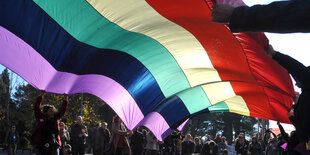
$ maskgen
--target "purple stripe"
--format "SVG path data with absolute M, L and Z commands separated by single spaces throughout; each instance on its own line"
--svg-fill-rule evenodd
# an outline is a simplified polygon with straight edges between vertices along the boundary
M 188 123 L 189 119 L 185 120 L 177 129 L 180 131 L 182 131 L 183 130 L 185 125 Z
M 163 139 L 167 137 L 172 131 L 169 127 L 169 126 L 163 117 L 157 112 L 151 112 L 140 122 L 138 126 L 144 126 L 148 128 L 154 135 L 158 140 L 163 141 Z
M 62 94 L 89 93 L 94 95 L 100 98 L 106 102 L 119 116 L 131 131 L 144 117 L 132 96 L 122 86 L 112 79 L 102 75 L 83 75 L 79 76 L 74 74 L 64 72 L 60 72 L 56 70 L 34 49 L 22 40 L 4 28 L 0 26 L 0 63 L 10 69 L 23 78 L 34 87 L 38 89 L 53 93 Z

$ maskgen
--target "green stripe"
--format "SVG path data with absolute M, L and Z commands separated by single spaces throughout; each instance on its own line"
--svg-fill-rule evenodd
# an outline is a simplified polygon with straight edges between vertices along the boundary
M 156 80 L 164 95 L 168 97 L 174 94 L 190 87 L 185 75 L 175 60 L 166 48 L 164 48 L 161 44 L 149 37 L 141 34 L 125 30 L 103 17 L 84 0 L 33 0 L 61 26 L 76 39 L 87 44 L 100 48 L 112 49 L 125 52 L 137 58 L 152 74 Z
M 221 112 L 229 112 L 229 109 L 226 103 L 224 101 L 222 102 L 221 102 L 211 106 L 212 107 L 207 108 L 209 109 L 210 113 Z
M 205 109 L 211 106 L 211 104 L 209 100 L 205 94 L 204 90 L 199 86 L 200 87 L 189 88 L 191 89 L 182 92 L 176 95 L 183 101 L 183 102 L 190 113 L 191 114 L 193 114 L 200 111 Z

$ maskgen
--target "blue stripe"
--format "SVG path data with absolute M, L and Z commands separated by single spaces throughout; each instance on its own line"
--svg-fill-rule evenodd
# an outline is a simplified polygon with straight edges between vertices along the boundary
M 98 74 L 107 76 L 113 79 L 123 86 L 130 93 L 137 103 L 144 115 L 152 111 L 157 104 L 165 98 L 152 74 L 147 69 L 144 65 L 135 58 L 123 52 L 109 49 L 100 49 L 83 43 L 78 41 L 71 36 L 50 17 L 33 2 L 20 0 L 15 1 L 9 0 L 0 1 L 0 25 L 7 29 L 25 41 L 37 51 L 58 71 L 73 73 L 78 75 L 93 74 Z
M 190 117 L 190 114 L 182 100 L 177 96 L 172 96 L 160 105 L 156 110 L 157 112 L 161 114 L 171 128 L 176 128 L 175 125 L 177 123 L 181 120 L 188 118 L 189 115 Z

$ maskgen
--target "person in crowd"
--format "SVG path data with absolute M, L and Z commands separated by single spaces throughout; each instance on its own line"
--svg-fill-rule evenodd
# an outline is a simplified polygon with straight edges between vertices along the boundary
M 262 150 L 261 145 L 258 141 L 257 137 L 256 136 L 252 136 L 251 142 L 249 144 L 249 151 L 251 155 L 260 155 L 262 154 Z
M 268 129 L 264 132 L 266 132 L 264 136 L 263 141 L 265 146 L 264 148 L 265 154 L 267 154 L 269 153 L 265 151 L 271 151 L 275 148 L 271 147 L 273 146 L 273 141 L 277 141 L 277 139 L 272 139 L 277 136 L 276 135 L 276 134 L 271 131 L 269 130 L 271 129 Z M 271 137 L 271 133 L 273 136 L 274 137 Z M 271 142 L 271 146 L 270 144 Z
M 96 133 L 100 132 L 98 130 L 102 127 L 102 123 L 98 123 L 98 127 L 93 130 L 92 134 L 89 134 L 89 139 L 91 136 L 91 145 L 93 154 L 96 155 L 96 151 L 95 153 L 96 147 L 96 141 L 95 143 L 96 139 Z M 103 149 L 105 149 L 104 147 Z
M 307 20 L 310 18 L 310 14 L 308 10 L 310 10 L 310 1 L 306 0 L 292 0 L 288 1 L 284 1 L 274 2 L 267 5 L 255 5 L 251 7 L 246 6 L 234 7 L 228 4 L 214 4 L 211 16 L 213 18 L 212 21 L 219 23 L 228 24 L 229 22 L 229 27 L 232 32 L 275 32 L 279 33 L 294 32 L 310 32 L 310 22 Z
M 143 137 L 145 138 L 143 144 L 144 142 L 144 147 L 143 154 L 145 154 L 147 150 L 146 149 L 147 142 L 146 137 L 148 133 L 148 130 L 147 132 L 148 129 L 142 129 Z
M 17 131 L 16 130 L 16 125 L 12 125 L 10 129 L 6 134 L 5 139 L 6 146 L 8 155 L 16 155 L 17 148 L 17 144 L 18 144 L 20 137 L 19 139 L 19 135 Z
M 62 153 L 64 155 L 71 155 L 72 153 L 72 148 L 70 144 L 67 144 L 63 146 Z
M 180 143 L 178 143 L 180 135 L 180 133 L 177 133 L 175 130 L 174 132 L 170 134 L 167 138 L 164 139 L 164 148 L 163 153 L 164 155 L 168 155 L 175 154 L 176 153 L 178 149 L 178 144 Z
M 72 151 L 73 155 L 83 155 L 85 154 L 85 150 L 86 138 L 88 137 L 88 133 L 87 128 L 83 123 L 83 119 L 82 116 L 78 116 L 76 120 L 76 124 L 74 124 L 71 128 L 71 134 L 70 132 L 71 141 Z
M 175 155 L 181 155 L 182 147 L 182 143 L 184 139 L 184 135 L 179 132 L 178 136 L 176 140 L 177 141 L 176 146 L 176 150 Z
M 148 131 L 148 132 L 146 136 L 146 140 L 147 142 L 146 147 L 147 151 L 146 149 L 146 155 L 157 155 L 159 152 L 159 145 L 158 141 L 154 135 L 151 131 Z
M 220 134 L 216 134 L 215 139 L 214 137 L 214 142 L 217 144 L 221 142 L 221 135 Z
M 227 137 L 223 136 L 221 137 L 221 141 L 217 144 L 218 148 L 218 152 L 221 154 L 226 148 L 227 150 L 227 143 L 226 138 Z
M 273 137 L 274 138 L 270 138 L 266 147 L 266 152 L 265 150 L 266 154 L 267 155 L 278 155 L 278 151 L 277 146 L 278 143 L 277 138 Z
M 188 133 L 185 137 L 185 139 L 182 143 L 182 150 L 181 154 L 184 155 L 192 155 L 195 151 L 195 143 L 193 142 L 191 134 Z
M 225 148 L 221 154 L 222 155 L 228 155 L 228 150 L 226 149 Z
M 142 155 L 143 151 L 146 141 L 146 136 L 145 138 L 142 132 L 140 127 L 139 127 L 135 129 L 131 137 L 130 138 L 130 144 L 132 152 L 133 155 Z
M 242 132 L 241 132 L 236 139 L 236 142 L 235 149 L 237 153 L 237 155 L 247 155 L 248 151 L 248 147 L 249 143 L 248 142 L 245 138 L 245 134 Z
M 94 155 L 104 155 L 105 153 L 105 147 L 110 140 L 111 135 L 109 129 L 107 127 L 108 124 L 105 122 L 101 123 L 100 123 L 98 128 L 94 131 L 93 140 L 94 143 L 93 150 Z
M 66 111 L 69 102 L 68 100 L 68 96 L 64 94 L 64 98 L 62 106 L 60 110 L 61 111 L 57 111 L 55 107 L 51 105 L 42 105 L 42 103 L 45 93 L 43 90 L 40 95 L 37 98 L 36 102 L 34 106 L 34 113 L 36 120 L 36 127 L 31 137 L 31 142 L 37 149 L 37 154 L 40 155 L 54 155 L 58 154 L 61 143 L 59 134 L 60 130 L 58 125 L 58 121 L 63 117 Z
M 289 56 L 274 50 L 271 45 L 270 45 L 266 52 L 266 54 L 272 57 L 272 59 L 276 61 L 292 75 L 296 82 L 296 86 L 300 88 L 301 88 L 301 93 L 296 104 L 292 107 L 292 112 L 288 113 L 289 118 L 292 123 L 295 127 L 297 136 L 300 143 L 310 143 L 310 118 L 310 114 L 309 112 L 310 108 L 310 104 L 308 104 L 310 101 L 310 66 L 306 67 L 301 63 Z
M 287 145 L 287 142 L 286 141 L 281 134 L 278 134 L 277 137 L 278 143 L 277 144 L 277 148 L 279 155 L 286 155 L 287 153 L 286 148 L 283 148 L 283 145 Z
M 195 149 L 195 154 L 201 154 L 202 149 L 202 145 L 201 141 L 199 137 L 195 137 L 194 140 L 196 146 Z
M 266 155 L 278 155 L 278 153 L 279 153 L 277 148 L 278 140 L 276 134 L 269 130 L 269 129 L 267 130 L 266 131 L 266 135 L 267 135 L 269 136 L 265 136 L 267 140 L 266 150 L 265 151 Z M 274 135 L 271 138 L 270 134 Z
M 68 131 L 67 132 L 67 128 L 64 122 L 60 122 L 59 125 L 60 131 L 59 133 L 62 145 L 62 147 L 60 147 L 60 154 L 62 155 L 63 151 L 61 150 L 63 150 L 63 146 L 65 146 L 65 145 L 70 143 L 70 135 Z
M 265 153 L 266 149 L 267 141 L 265 144 L 264 137 L 258 135 L 259 139 L 258 137 L 258 141 L 261 145 L 262 150 L 262 154 L 267 154 Z
M 280 123 L 281 122 L 277 122 L 277 124 L 280 130 L 281 134 L 283 138 L 287 143 L 286 149 L 288 154 L 293 155 L 299 155 L 301 154 L 294 149 L 299 143 L 298 137 L 297 137 L 295 129 L 293 132 L 292 130 L 289 136 L 285 131 L 283 127 Z
M 208 142 L 212 140 L 211 136 L 212 137 L 209 133 L 206 137 L 205 141 L 204 139 L 204 144 L 208 143 L 210 143 Z
M 212 140 L 208 141 L 210 142 L 204 144 L 202 149 L 202 153 L 200 154 L 205 155 L 217 155 L 218 153 L 218 147 L 216 143 Z
M 114 153 L 118 155 L 127 154 L 127 155 L 129 154 L 131 155 L 131 151 L 130 146 L 128 139 L 128 137 L 132 135 L 132 132 L 126 129 L 126 128 L 121 119 L 116 115 L 113 117 L 112 124 L 112 131 L 111 129 L 112 135 L 112 139 L 113 143 Z

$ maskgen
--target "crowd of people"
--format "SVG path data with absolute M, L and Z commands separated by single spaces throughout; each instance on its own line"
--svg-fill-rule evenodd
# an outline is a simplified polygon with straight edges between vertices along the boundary
M 128 131 L 118 116 L 114 116 L 112 121 L 111 132 L 108 128 L 108 124 L 106 122 L 100 123 L 98 127 L 93 132 L 91 139 L 92 154 L 97 155 L 120 155 L 124 154 L 129 155 L 189 155 L 226 155 L 230 154 L 253 155 L 275 155 L 300 154 L 293 149 L 298 143 L 298 139 L 295 131 L 292 131 L 289 136 L 284 130 L 280 123 L 278 123 L 281 133 L 277 135 L 269 130 L 267 130 L 264 137 L 253 136 L 248 140 L 242 131 L 233 142 L 229 145 L 225 137 L 218 134 L 214 137 L 213 135 L 207 135 L 203 138 L 195 136 L 194 139 L 190 133 L 184 135 L 180 132 L 176 131 L 171 134 L 163 141 L 158 141 L 151 131 L 144 127 L 138 127 L 134 132 Z M 73 154 L 85 155 L 86 138 L 89 138 L 87 128 L 82 122 L 82 117 L 78 116 L 75 124 L 70 128 L 67 127 L 64 122 L 59 122 L 59 134 L 52 128 L 48 129 L 42 125 L 42 131 L 44 134 L 43 138 L 36 143 L 36 154 L 60 154 L 64 155 Z M 14 124 L 6 137 L 6 138 L 10 154 L 15 154 L 12 152 L 16 151 L 17 143 L 19 138 Z
M 37 155 L 67 155 L 71 154 L 76 155 L 85 155 L 86 139 L 89 138 L 91 143 L 92 153 L 95 155 L 156 155 L 189 155 L 193 154 L 200 155 L 209 155 L 228 154 L 230 150 L 228 148 L 229 146 L 224 136 L 216 135 L 217 136 L 208 135 L 204 138 L 195 136 L 194 139 L 190 133 L 184 135 L 180 132 L 176 131 L 172 133 L 163 141 L 158 141 L 151 131 L 144 127 L 139 127 L 133 131 L 128 130 L 120 118 L 116 115 L 112 118 L 111 131 L 108 127 L 108 123 L 105 122 L 99 123 L 98 127 L 92 132 L 92 136 L 89 137 L 87 128 L 83 123 L 83 118 L 77 115 L 76 123 L 69 128 L 61 119 L 64 115 L 69 103 L 67 94 L 64 98 L 61 109 L 57 110 L 54 106 L 47 104 L 42 105 L 45 92 L 42 92 L 38 97 L 34 107 L 34 112 L 37 123 L 33 134 L 31 138 L 31 144 L 35 147 Z M 281 135 L 276 135 L 270 136 L 269 130 L 263 140 L 253 136 L 249 143 L 245 138 L 244 133 L 240 133 L 232 145 L 236 153 L 244 155 L 251 153 L 251 155 L 270 154 L 286 154 L 290 152 L 298 153 L 293 151 L 294 145 L 298 144 L 298 140 L 293 132 L 289 135 L 285 133 L 283 127 L 279 124 L 281 131 Z M 14 124 L 6 135 L 7 146 L 9 154 L 16 154 L 16 150 L 19 137 Z M 288 146 L 283 147 L 284 143 Z

